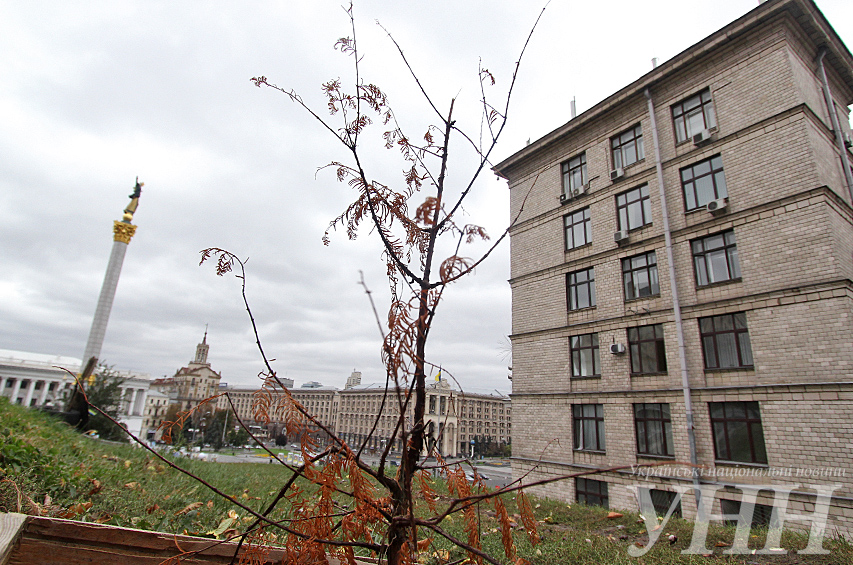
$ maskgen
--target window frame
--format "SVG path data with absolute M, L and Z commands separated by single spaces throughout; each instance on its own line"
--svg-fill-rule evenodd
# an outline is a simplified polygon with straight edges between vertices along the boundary
M 657 516 L 665 516 L 675 501 L 678 495 L 676 492 L 659 489 L 648 488 L 649 495 L 656 512 Z M 682 518 L 682 507 L 681 500 L 678 501 L 670 516 Z
M 652 217 L 650 193 L 648 182 L 641 185 L 615 195 L 617 219 L 619 230 L 631 231 L 653 224 Z M 633 225 L 631 220 L 632 216 L 631 211 L 639 204 L 639 212 L 641 221 L 639 225 Z
M 754 360 L 745 312 L 737 312 L 717 316 L 703 317 L 698 319 L 699 324 L 700 340 L 702 348 L 705 370 L 754 369 Z M 735 349 L 737 356 L 737 365 L 731 365 L 721 366 L 719 351 L 719 336 L 726 336 L 733 333 Z M 745 363 L 742 340 L 744 335 L 749 351 L 749 357 L 752 362 L 748 364 Z M 714 365 L 709 364 L 709 357 L 708 338 L 713 342 Z M 723 323 L 725 318 L 731 318 L 731 329 L 717 329 L 719 323 Z M 703 321 L 710 321 L 713 329 L 709 331 L 703 330 Z M 742 320 L 742 327 L 738 327 L 738 320 Z
M 742 463 L 760 465 L 768 465 L 768 460 L 765 439 L 760 411 L 759 401 L 730 401 L 728 402 L 708 402 L 708 409 L 715 454 L 715 461 L 720 462 Z M 733 456 L 732 444 L 744 443 L 745 439 L 737 436 L 737 430 L 730 431 L 730 424 L 744 424 L 749 445 L 749 459 L 740 459 Z M 734 410 L 739 407 L 743 414 L 742 418 L 728 412 Z M 714 415 L 716 406 L 722 411 L 722 417 Z M 718 436 L 718 425 L 722 426 L 723 432 L 722 438 Z M 720 453 L 722 442 L 724 446 L 725 453 Z M 760 442 L 760 450 L 755 449 Z M 758 415 L 751 417 L 750 412 Z
M 706 208 L 707 204 L 715 200 L 728 198 L 727 185 L 721 153 L 685 166 L 679 169 L 679 175 L 684 201 L 685 213 Z M 714 197 L 700 204 L 699 193 L 696 187 L 696 181 L 710 176 L 713 190 Z M 709 170 L 697 175 L 696 169 L 703 168 L 707 163 Z M 689 171 L 690 177 L 685 177 Z
M 601 506 L 609 509 L 608 482 L 580 477 L 576 477 L 575 482 L 575 496 L 576 502 L 585 504 L 589 506 Z
M 633 407 L 637 453 L 642 456 L 653 457 L 674 458 L 674 448 L 672 434 L 671 410 L 669 403 L 634 403 Z M 660 435 L 661 452 L 652 451 L 650 437 L 653 435 L 649 433 L 651 425 L 655 428 L 651 431 Z M 638 412 L 652 410 L 657 407 L 660 417 L 647 416 L 643 414 L 642 418 Z M 641 446 L 641 437 L 645 445 L 645 450 Z
M 606 446 L 603 404 L 596 404 L 573 404 L 572 409 L 573 439 L 573 447 L 575 451 L 591 452 L 596 453 L 606 453 Z M 593 426 L 590 431 L 594 432 L 594 446 L 591 447 L 587 446 L 585 440 L 589 432 L 587 426 Z M 585 407 L 592 407 L 593 411 L 593 415 L 585 414 Z
M 654 324 L 627 328 L 629 348 L 629 352 L 631 375 L 662 374 L 667 374 L 667 368 L 665 342 L 663 328 L 663 324 Z M 648 370 L 643 365 L 643 358 L 642 351 L 645 349 L 642 344 L 653 344 L 652 349 L 655 354 L 655 370 Z M 641 331 L 652 327 L 652 335 L 651 339 L 641 337 Z M 635 370 L 637 365 L 639 365 L 639 370 Z
M 671 108 L 676 144 L 684 143 L 692 139 L 695 134 L 702 130 L 712 130 L 717 128 L 716 119 L 716 114 L 713 101 L 713 97 L 711 96 L 710 87 L 706 88 L 672 105 Z M 690 117 L 696 114 L 696 108 L 702 116 L 703 127 L 696 131 L 691 131 L 690 122 Z M 700 103 L 685 110 L 685 106 L 698 98 Z M 682 129 L 678 128 L 681 122 Z
M 610 149 L 613 169 L 626 168 L 645 159 L 642 127 L 642 123 L 640 122 L 610 138 Z M 634 153 L 634 160 L 630 162 L 626 163 L 625 152 L 629 147 Z M 630 134 L 630 137 L 623 140 L 624 137 Z
M 653 250 L 647 252 L 627 257 L 621 259 L 622 275 L 622 284 L 625 302 L 634 300 L 653 297 L 660 296 L 660 284 L 656 259 L 656 252 Z M 646 279 L 648 283 L 649 294 L 641 294 L 636 282 L 637 280 L 637 273 L 645 272 Z M 645 259 L 645 265 L 633 266 L 633 262 L 641 258 Z M 629 284 L 633 291 L 633 295 L 629 295 Z
M 599 344 L 598 333 L 593 332 L 569 337 L 570 360 L 571 370 L 571 377 L 576 379 L 587 378 L 601 378 L 601 372 L 600 349 Z M 583 369 L 583 352 L 588 350 L 591 357 L 592 365 L 592 374 L 581 374 L 581 369 L 576 372 L 576 368 Z M 589 345 L 581 343 L 583 339 L 589 337 Z M 579 362 L 576 366 L 575 358 L 577 352 Z M 576 347 L 575 339 L 578 342 Z
M 561 174 L 563 194 L 570 198 L 573 190 L 584 186 L 589 182 L 587 165 L 586 152 L 584 151 L 561 163 Z M 574 174 L 577 170 L 580 174 L 581 183 L 577 185 L 573 182 L 575 178 Z
M 690 241 L 696 284 L 698 288 L 729 282 L 736 282 L 741 280 L 741 273 L 738 259 L 737 244 L 733 228 L 725 231 L 695 239 Z M 719 278 L 715 280 L 710 280 L 715 272 L 713 254 L 719 254 L 721 250 L 725 258 L 726 278 Z M 722 236 L 722 245 L 709 249 L 707 241 Z
M 590 207 L 588 206 L 569 213 L 564 216 L 564 224 L 563 228 L 564 233 L 565 251 L 570 251 L 588 245 L 592 243 L 591 220 Z M 574 231 L 575 226 L 583 225 L 583 230 L 584 242 L 579 244 L 575 242 Z M 576 221 L 576 216 L 580 216 L 580 221 Z M 573 245 L 570 246 L 570 238 Z
M 566 274 L 566 289 L 567 307 L 569 311 L 577 311 L 596 307 L 595 278 L 594 267 L 591 267 L 571 272 Z M 578 306 L 578 290 L 586 286 L 586 297 L 589 305 L 582 306 Z M 586 273 L 587 279 L 579 282 L 576 277 L 582 273 Z

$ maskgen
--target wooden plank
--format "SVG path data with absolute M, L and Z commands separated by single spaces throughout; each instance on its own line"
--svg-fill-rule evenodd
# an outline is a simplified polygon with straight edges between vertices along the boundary
M 31 565 L 124 564 L 157 565 L 184 552 L 204 549 L 203 553 L 181 560 L 181 563 L 214 564 L 229 564 L 237 545 L 233 542 L 216 544 L 216 540 L 67 520 L 15 514 L 0 514 L 0 548 L 4 547 L 1 540 L 7 540 L 8 556 L 5 560 L 0 560 L 0 565 Z M 279 548 L 270 548 L 265 558 L 266 563 L 281 563 L 285 552 Z M 366 565 L 376 563 L 372 558 L 357 562 Z M 330 564 L 340 564 L 336 559 L 330 559 Z
M 22 533 L 27 520 L 27 516 L 23 514 L 13 513 L 4 513 L 0 515 L 0 565 L 6 565 L 9 561 L 16 544 Z

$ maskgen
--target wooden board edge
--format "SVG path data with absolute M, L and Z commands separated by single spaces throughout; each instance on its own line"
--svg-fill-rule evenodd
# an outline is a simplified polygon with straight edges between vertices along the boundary
M 7 565 L 11 557 L 16 544 L 22 535 L 28 518 L 26 514 L 12 513 L 0 513 L 0 565 Z

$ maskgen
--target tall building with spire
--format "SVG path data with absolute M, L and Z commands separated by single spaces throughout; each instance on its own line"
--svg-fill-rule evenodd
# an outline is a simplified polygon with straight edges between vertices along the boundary
M 194 363 L 201 365 L 208 365 L 207 360 L 209 346 L 206 341 L 207 335 L 207 328 L 204 335 L 203 341 L 197 345 L 196 354 Z
M 131 223 L 137 207 L 143 184 L 139 182 L 137 177 L 133 193 L 129 196 L 131 199 L 130 203 L 124 211 L 121 221 L 114 221 L 114 242 L 104 280 L 84 353 L 80 370 L 82 372 L 90 358 L 99 358 L 117 287 L 118 281 L 126 252 L 131 239 L 135 233 L 137 227 Z
M 208 359 L 209 346 L 206 341 L 207 331 L 206 330 L 202 342 L 197 345 L 194 359 L 186 366 L 179 369 L 173 377 L 155 380 L 151 388 L 168 395 L 170 399 L 170 404 L 177 404 L 180 411 L 185 411 L 196 407 L 205 399 L 217 394 L 219 387 L 221 375 L 212 369 Z

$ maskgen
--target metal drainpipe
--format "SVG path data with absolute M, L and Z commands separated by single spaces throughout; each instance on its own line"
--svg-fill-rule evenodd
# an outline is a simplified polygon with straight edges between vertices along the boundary
M 685 404 L 688 436 L 692 469 L 692 476 L 697 507 L 698 512 L 700 497 L 698 467 L 698 460 L 695 436 L 694 416 L 692 406 L 692 397 L 688 374 L 682 317 L 676 281 L 675 268 L 672 246 L 672 239 L 668 216 L 668 210 L 665 190 L 660 148 L 654 106 L 650 91 L 647 87 L 644 91 L 647 101 L 652 127 L 656 172 L 659 185 L 666 253 L 668 264 L 674 315 L 675 319 L 683 395 Z
M 826 74 L 823 60 L 827 52 L 826 47 L 821 47 L 817 59 L 818 65 L 823 86 L 824 96 L 831 122 L 832 128 L 835 134 L 837 144 L 840 151 L 842 166 L 848 190 L 849 195 L 851 199 L 851 205 L 853 205 L 853 174 L 851 171 L 850 165 L 839 122 L 833 101 Z

